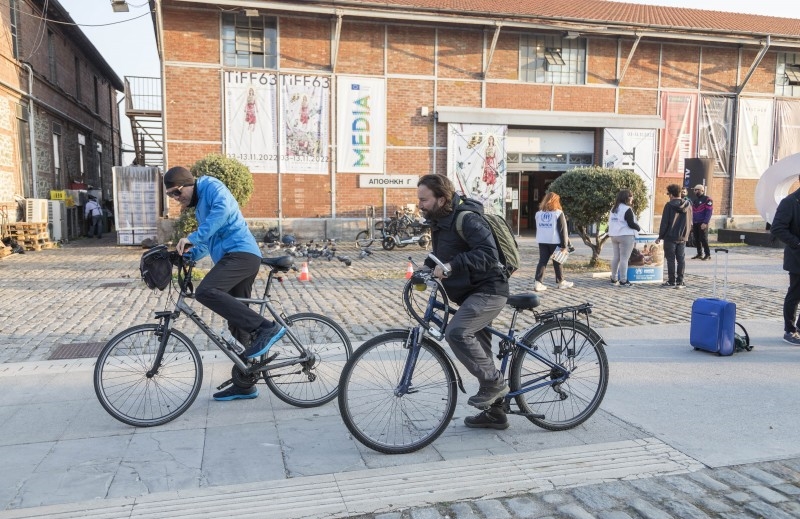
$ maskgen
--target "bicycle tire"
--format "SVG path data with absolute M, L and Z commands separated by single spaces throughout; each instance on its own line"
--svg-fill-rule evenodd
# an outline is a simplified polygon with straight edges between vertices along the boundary
M 147 427 L 161 425 L 175 419 L 186 411 L 195 400 L 201 388 L 203 375 L 202 363 L 198 350 L 187 336 L 176 330 L 171 330 L 160 368 L 154 376 L 148 377 L 147 373 L 157 353 L 161 337 L 160 324 L 141 324 L 122 331 L 109 341 L 98 356 L 93 377 L 95 391 L 101 405 L 111 416 L 126 424 L 139 427 Z
M 358 233 L 355 241 L 358 246 L 362 240 L 367 240 L 370 238 L 369 234 L 370 234 L 368 230 L 363 230 Z
M 394 239 L 390 236 L 388 236 L 383 238 L 381 244 L 383 249 L 389 251 L 393 250 L 395 247 L 395 243 Z
M 304 408 L 319 406 L 331 401 L 337 396 L 339 379 L 343 368 L 352 353 L 351 343 L 345 331 L 333 320 L 325 316 L 313 313 L 300 313 L 285 318 L 285 320 L 304 347 L 313 354 L 313 359 L 304 363 L 292 365 L 264 372 L 264 380 L 269 388 L 279 399 L 293 406 Z M 279 363 L 298 357 L 298 351 L 287 333 L 284 337 L 269 349 L 267 356 L 271 357 L 277 354 L 271 363 Z
M 358 441 L 373 450 L 387 454 L 405 454 L 424 448 L 440 436 L 451 422 L 457 404 L 457 381 L 452 367 L 443 350 L 426 336 L 421 339 L 419 356 L 415 365 L 413 390 L 399 397 L 395 392 L 403 372 L 409 350 L 405 347 L 410 331 L 393 331 L 376 336 L 358 348 L 346 365 L 342 373 L 338 401 L 341 416 L 347 428 Z
M 607 388 L 609 371 L 607 358 L 600 335 L 582 322 L 559 322 L 551 321 L 532 328 L 523 337 L 522 342 L 553 362 L 563 365 L 570 370 L 569 378 L 557 385 L 551 384 L 518 395 L 514 398 L 522 412 L 540 416 L 526 416 L 532 423 L 546 430 L 559 431 L 571 429 L 587 420 L 599 408 Z M 517 348 L 510 368 L 509 381 L 511 392 L 520 390 L 529 378 L 552 375 L 552 370 L 533 357 L 525 350 Z

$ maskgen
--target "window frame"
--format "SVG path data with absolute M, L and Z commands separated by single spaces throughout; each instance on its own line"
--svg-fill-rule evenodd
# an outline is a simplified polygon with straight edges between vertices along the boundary
M 775 96 L 800 98 L 800 52 L 777 52 L 775 84 Z M 797 75 L 797 81 L 792 79 L 792 75 Z M 787 71 L 788 67 L 792 71 Z
M 19 28 L 18 5 L 17 0 L 9 0 L 10 16 L 9 22 L 12 41 L 12 54 L 14 59 L 19 59 Z
M 519 80 L 528 83 L 568 84 L 581 85 L 586 84 L 588 46 L 586 38 L 566 38 L 559 34 L 529 33 L 521 33 L 519 40 Z
M 224 67 L 238 68 L 273 69 L 278 69 L 278 17 L 264 15 L 248 16 L 241 12 L 227 12 L 221 13 L 220 24 L 220 43 L 221 61 Z

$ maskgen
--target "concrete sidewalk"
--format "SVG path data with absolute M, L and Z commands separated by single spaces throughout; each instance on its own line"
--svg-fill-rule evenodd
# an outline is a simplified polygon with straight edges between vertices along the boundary
M 601 409 L 582 426 L 560 433 L 547 432 L 516 416 L 506 431 L 467 430 L 462 419 L 473 412 L 461 394 L 453 423 L 433 445 L 410 455 L 388 456 L 370 451 L 350 437 L 333 403 L 314 409 L 296 409 L 271 396 L 265 385 L 256 400 L 220 403 L 209 398 L 215 387 L 229 376 L 230 362 L 190 334 L 204 351 L 204 387 L 189 411 L 171 423 L 151 429 L 136 429 L 115 421 L 99 406 L 92 387 L 93 358 L 48 360 L 61 344 L 103 342 L 130 324 L 149 321 L 151 311 L 166 305 L 166 294 L 150 294 L 135 277 L 140 250 L 116 247 L 83 247 L 79 244 L 0 262 L 0 287 L 17 303 L 0 306 L 4 324 L 0 340 L 5 361 L 0 368 L 0 518 L 21 517 L 343 517 L 382 513 L 434 503 L 557 491 L 587 485 L 701 471 L 716 467 L 800 458 L 800 415 L 793 411 L 800 388 L 800 349 L 782 343 L 780 309 L 784 288 L 777 288 L 781 257 L 768 249 L 744 248 L 731 256 L 731 268 L 741 270 L 729 290 L 756 349 L 725 358 L 694 351 L 688 344 L 688 309 L 693 299 L 709 293 L 712 264 L 689 262 L 686 291 L 644 286 L 621 290 L 587 274 L 571 276 L 577 288 L 544 292 L 546 308 L 588 300 L 596 304 L 593 324 L 601 325 L 611 366 L 610 385 Z M 324 312 L 345 326 L 355 342 L 406 322 L 399 295 L 408 254 L 424 256 L 419 249 L 392 253 L 378 252 L 348 269 L 335 262 L 312 262 L 313 284 L 287 279 L 275 295 L 293 312 L 303 310 Z M 514 276 L 514 291 L 530 290 L 531 265 Z M 533 244 L 523 243 L 524 255 L 535 263 Z M 478 387 L 467 377 L 468 395 Z

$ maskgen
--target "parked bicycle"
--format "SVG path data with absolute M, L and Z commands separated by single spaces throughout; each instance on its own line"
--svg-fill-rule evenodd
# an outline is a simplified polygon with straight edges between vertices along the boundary
M 438 342 L 442 340 L 450 314 L 454 313 L 441 282 L 428 271 L 417 271 L 403 288 L 403 301 L 407 311 L 417 325 L 407 330 L 392 330 L 370 339 L 357 349 L 342 371 L 338 401 L 343 422 L 356 439 L 371 449 L 388 454 L 410 453 L 427 446 L 442 434 L 452 419 L 457 403 L 457 387 L 466 392 L 455 364 Z M 507 378 L 510 392 L 502 401 L 505 413 L 523 416 L 539 427 L 553 431 L 567 430 L 584 422 L 597 410 L 603 399 L 608 383 L 608 365 L 603 338 L 588 324 L 592 306 L 588 303 L 541 312 L 534 311 L 541 302 L 536 294 L 525 293 L 509 296 L 507 304 L 514 311 L 507 334 L 488 326 L 487 331 L 500 339 L 501 372 Z M 515 329 L 518 314 L 530 310 L 535 316 L 536 324 L 518 335 Z
M 226 340 L 212 330 L 185 301 L 193 298 L 192 274 L 195 263 L 172 252 L 173 265 L 177 267 L 177 280 L 172 283 L 179 293 L 173 309 L 155 312 L 156 323 L 136 325 L 119 333 L 108 342 L 98 357 L 94 372 L 95 392 L 103 408 L 116 419 L 129 425 L 146 427 L 164 424 L 178 417 L 190 407 L 200 391 L 203 375 L 202 360 L 195 345 L 184 333 L 174 328 L 174 324 L 183 313 L 234 363 L 230 379 L 218 386 L 218 391 L 234 382 L 245 386 L 255 384 L 262 378 L 271 391 L 284 402 L 299 407 L 313 407 L 325 404 L 336 397 L 341 370 L 352 352 L 350 340 L 344 330 L 328 317 L 313 313 L 302 313 L 286 316 L 273 306 L 270 291 L 273 280 L 295 268 L 291 257 L 262 258 L 261 262 L 268 274 L 262 298 L 241 298 L 245 303 L 258 306 L 261 316 L 267 309 L 278 325 L 286 327 L 286 334 L 261 357 L 250 361 L 243 360 L 239 355 L 245 349 L 234 339 Z

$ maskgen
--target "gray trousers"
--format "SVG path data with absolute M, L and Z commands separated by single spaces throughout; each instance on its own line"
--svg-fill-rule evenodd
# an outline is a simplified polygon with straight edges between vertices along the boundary
M 491 324 L 505 306 L 506 300 L 505 296 L 477 293 L 469 296 L 461 305 L 446 327 L 445 338 L 455 355 L 471 374 L 477 378 L 481 386 L 498 386 L 503 382 L 501 374 L 495 365 L 492 353 L 491 342 L 491 334 L 482 329 Z

